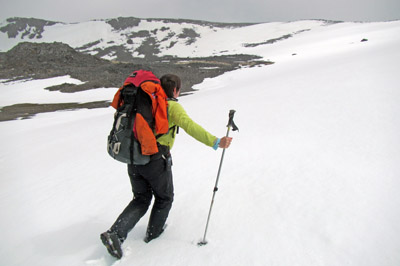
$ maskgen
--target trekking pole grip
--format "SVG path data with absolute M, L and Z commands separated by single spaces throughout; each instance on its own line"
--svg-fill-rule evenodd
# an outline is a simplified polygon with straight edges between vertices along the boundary
M 233 120 L 234 116 L 236 111 L 234 110 L 230 110 L 229 113 L 229 119 L 227 127 L 230 128 L 231 126 L 233 131 L 239 130 L 237 126 L 235 124 Z
M 228 127 L 231 126 L 232 126 L 234 115 L 236 111 L 234 110 L 230 110 L 229 113 L 229 119 L 227 127 L 228 125 Z

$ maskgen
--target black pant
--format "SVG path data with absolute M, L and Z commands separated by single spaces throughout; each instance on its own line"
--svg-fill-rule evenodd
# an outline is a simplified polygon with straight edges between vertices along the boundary
M 171 167 L 167 164 L 167 160 L 163 158 L 150 161 L 147 165 L 128 165 L 128 172 L 132 187 L 134 197 L 133 199 L 119 216 L 111 228 L 111 231 L 115 231 L 123 242 L 126 239 L 127 235 L 140 219 L 147 211 L 152 199 L 152 195 L 154 195 L 155 199 L 148 224 L 146 235 L 147 238 L 156 238 L 161 234 L 173 202 L 173 185 Z

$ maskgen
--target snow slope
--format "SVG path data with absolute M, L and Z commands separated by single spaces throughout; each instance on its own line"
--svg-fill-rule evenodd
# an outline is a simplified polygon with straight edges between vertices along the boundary
M 80 110 L 41 114 L 32 119 L 0 123 L 2 147 L 0 154 L 0 202 L 2 235 L 0 265 L 180 265 L 185 266 L 222 265 L 377 266 L 400 266 L 400 193 L 400 144 L 399 140 L 400 126 L 400 79 L 397 66 L 400 59 L 400 22 L 363 24 L 351 23 L 338 24 L 303 33 L 271 45 L 252 47 L 253 51 L 265 57 L 273 57 L 274 65 L 236 70 L 197 85 L 198 93 L 179 99 L 193 119 L 218 136 L 225 135 L 228 111 L 237 110 L 235 120 L 241 131 L 232 133 L 235 141 L 226 152 L 219 186 L 208 232 L 208 244 L 200 248 L 195 244 L 202 238 L 221 153 L 194 141 L 181 130 L 173 150 L 174 162 L 175 201 L 168 220 L 169 227 L 160 238 L 148 244 L 143 242 L 148 216 L 144 217 L 132 231 L 124 245 L 125 255 L 119 262 L 110 257 L 99 240 L 99 234 L 109 227 L 131 198 L 129 182 L 124 165 L 109 158 L 105 150 L 105 141 L 112 122 L 113 109 Z M 111 99 L 114 90 L 94 90 L 93 99 Z M 20 85 L 36 87 L 38 103 L 46 97 L 50 99 L 52 92 L 39 92 L 34 80 Z M 6 97 L 16 85 L 0 83 L 0 98 Z M 46 86 L 68 79 L 64 77 L 59 80 L 45 80 Z M 81 94 L 74 94 L 77 101 L 81 101 Z M 359 42 L 364 37 L 368 42 Z

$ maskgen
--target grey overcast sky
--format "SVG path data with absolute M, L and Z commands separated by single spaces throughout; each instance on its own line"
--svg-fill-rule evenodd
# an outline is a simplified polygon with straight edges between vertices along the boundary
M 211 21 L 216 22 L 264 22 L 291 21 L 305 19 L 319 19 L 349 21 L 387 21 L 400 19 L 400 0 L 240 0 L 131 0 L 0 0 L 0 22 L 10 17 L 31 17 L 55 21 L 68 22 L 79 22 L 97 19 L 115 18 L 121 16 L 126 17 L 131 16 L 141 18 L 180 18 Z

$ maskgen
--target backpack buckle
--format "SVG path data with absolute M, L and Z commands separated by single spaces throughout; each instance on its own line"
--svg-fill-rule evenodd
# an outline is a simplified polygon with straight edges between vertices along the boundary
M 114 154 L 118 154 L 120 150 L 121 143 L 119 142 L 118 142 L 113 145 L 113 149 L 112 149 Z

